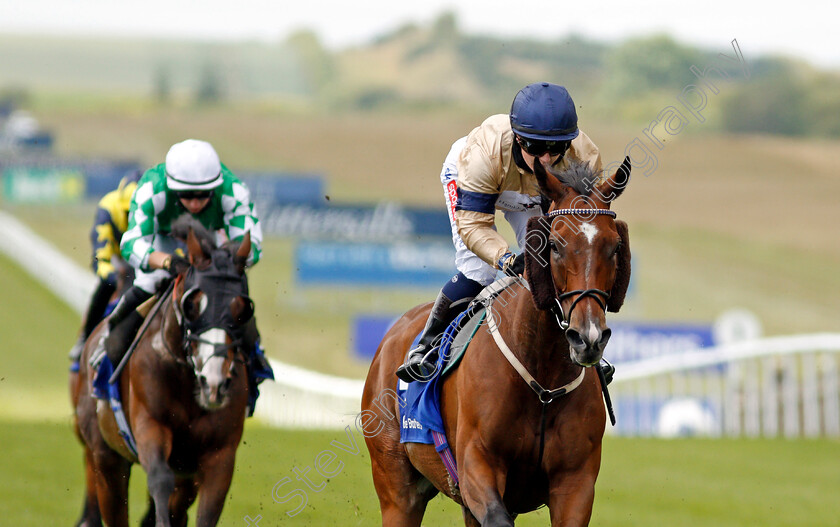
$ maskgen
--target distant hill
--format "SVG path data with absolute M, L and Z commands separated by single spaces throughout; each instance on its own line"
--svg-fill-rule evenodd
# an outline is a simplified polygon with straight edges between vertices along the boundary
M 837 73 L 818 71 L 803 62 L 771 57 L 747 57 L 751 76 L 745 83 L 737 64 L 721 65 L 719 53 L 732 53 L 732 49 L 706 50 L 684 45 L 665 35 L 655 35 L 610 45 L 571 35 L 550 41 L 500 38 L 466 34 L 459 29 L 455 15 L 444 13 L 428 26 L 404 25 L 366 44 L 336 51 L 327 50 L 313 32 L 299 31 L 278 43 L 76 38 L 0 35 L 0 97 L 3 91 L 129 95 L 164 103 L 239 101 L 268 101 L 303 109 L 356 110 L 396 107 L 418 109 L 454 106 L 472 108 L 506 108 L 517 89 L 530 82 L 547 80 L 567 85 L 578 104 L 611 119 L 646 123 L 690 85 L 701 83 L 691 69 L 713 65 L 739 82 L 723 82 L 723 101 L 713 122 L 724 131 L 840 136 L 840 80 Z

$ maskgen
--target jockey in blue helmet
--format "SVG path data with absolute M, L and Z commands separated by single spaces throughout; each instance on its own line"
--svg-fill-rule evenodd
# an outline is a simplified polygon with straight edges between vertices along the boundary
M 564 87 L 546 82 L 529 84 L 516 94 L 509 114 L 492 115 L 467 135 L 454 143 L 444 162 L 441 177 L 451 225 L 458 273 L 444 285 L 435 301 L 418 344 L 408 352 L 405 363 L 395 373 L 402 381 L 427 380 L 434 374 L 437 355 L 435 340 L 481 290 L 495 280 L 498 269 L 512 276 L 523 274 L 524 254 L 514 255 L 503 237 L 495 229 L 495 212 L 500 209 L 513 228 L 519 247 L 524 247 L 527 220 L 544 213 L 541 193 L 533 172 L 534 163 L 538 162 L 561 169 L 571 161 L 586 162 L 598 173 L 602 168 L 599 150 L 586 134 L 579 130 L 575 104 Z

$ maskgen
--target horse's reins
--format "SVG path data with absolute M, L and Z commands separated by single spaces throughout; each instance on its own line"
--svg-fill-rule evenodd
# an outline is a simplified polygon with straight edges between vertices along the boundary
M 161 308 L 163 301 L 158 301 L 145 318 L 144 322 L 131 344 L 129 348 L 119 363 L 114 370 L 108 382 L 111 384 L 117 382 L 120 374 L 128 362 L 151 322 Z M 174 288 L 175 281 L 173 279 L 161 297 L 163 300 Z
M 537 466 L 541 465 L 544 452 L 545 441 L 546 407 L 560 397 L 574 391 L 582 382 L 585 375 L 585 367 L 581 367 L 581 372 L 575 379 L 563 386 L 552 390 L 544 388 L 525 368 L 505 342 L 492 315 L 491 302 L 486 302 L 488 328 L 497 346 L 508 361 L 526 383 L 537 395 L 542 405 L 540 424 L 540 440 L 538 460 Z M 587 297 L 593 298 L 606 313 L 606 300 L 610 297 L 609 293 L 598 289 L 592 289 L 568 291 L 554 296 L 555 305 L 550 310 L 555 317 L 561 330 L 565 332 L 569 328 L 571 316 L 574 309 L 580 301 Z M 559 209 L 548 213 L 545 217 L 554 217 L 566 214 L 606 215 L 616 218 L 615 212 L 607 209 Z M 600 381 L 612 424 L 616 423 L 604 375 L 600 368 L 597 368 Z M 572 303 L 567 314 L 563 309 L 562 301 L 575 295 L 579 295 Z M 526 282 L 520 281 L 525 288 L 529 289 Z

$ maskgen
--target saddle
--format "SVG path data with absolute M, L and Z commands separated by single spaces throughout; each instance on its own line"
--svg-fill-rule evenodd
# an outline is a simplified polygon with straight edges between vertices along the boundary
M 485 287 L 468 306 L 450 325 L 444 333 L 439 352 L 444 359 L 441 377 L 445 377 L 457 367 L 471 341 L 486 317 L 486 306 L 494 301 L 501 293 L 519 280 L 513 277 L 505 276 Z M 522 282 L 527 288 L 527 283 Z

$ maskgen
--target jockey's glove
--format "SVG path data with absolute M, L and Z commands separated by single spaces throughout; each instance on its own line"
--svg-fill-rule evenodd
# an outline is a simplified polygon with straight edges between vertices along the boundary
M 188 259 L 183 257 L 176 254 L 172 254 L 168 259 L 168 264 L 166 268 L 172 278 L 174 278 L 180 274 L 184 273 L 190 267 L 190 263 Z
M 525 257 L 524 253 L 516 255 L 511 252 L 507 252 L 499 259 L 499 267 L 506 275 L 514 277 L 524 274 L 525 262 Z

